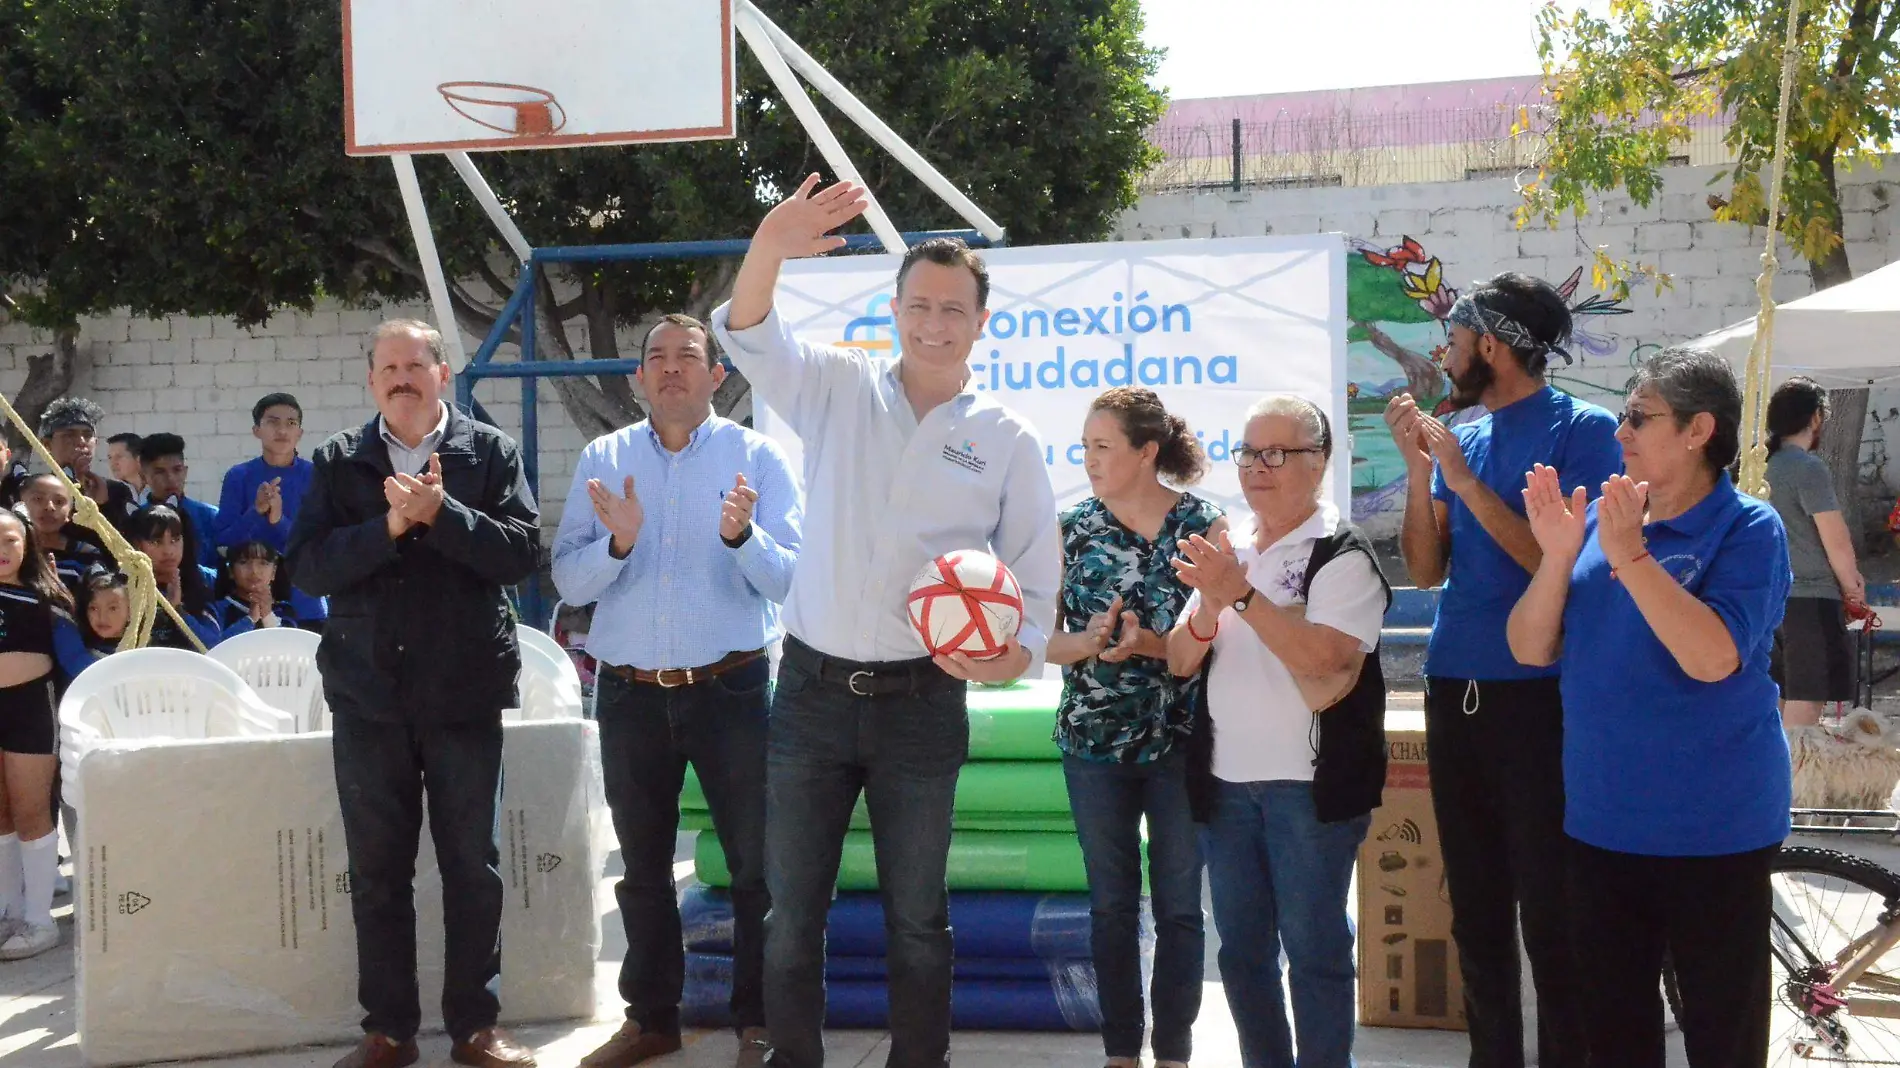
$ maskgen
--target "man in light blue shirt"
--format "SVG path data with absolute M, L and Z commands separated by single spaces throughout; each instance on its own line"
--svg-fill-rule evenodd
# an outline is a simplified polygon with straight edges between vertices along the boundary
M 711 399 L 725 376 L 704 325 L 686 315 L 667 315 L 648 332 L 637 377 L 646 393 L 650 419 L 594 440 L 582 453 L 553 546 L 553 579 L 565 602 L 596 605 L 586 649 L 599 662 L 598 711 L 607 798 L 626 871 L 615 889 L 628 942 L 618 985 L 628 1008 L 622 1029 L 581 1063 L 586 1068 L 624 1068 L 679 1050 L 684 961 L 672 866 L 684 772 L 689 760 L 696 771 L 731 872 L 735 918 L 732 1017 L 740 1038 L 739 1068 L 760 1065 L 768 1047 L 762 995 L 763 927 L 769 902 L 764 878 L 765 758 L 769 665 L 763 648 L 780 635 L 777 604 L 786 598 L 799 550 L 801 510 L 797 483 L 782 448 L 770 438 L 713 414 Z
M 774 311 L 774 290 L 783 261 L 836 249 L 844 240 L 826 235 L 865 210 L 863 188 L 844 182 L 814 194 L 815 174 L 762 222 L 735 282 L 733 299 L 713 314 L 714 334 L 766 402 L 805 444 L 810 516 L 808 536 L 786 605 L 788 631 L 774 694 L 768 751 L 766 873 L 773 907 L 767 933 L 765 1002 L 775 1067 L 816 1068 L 823 1064 L 824 933 L 845 835 L 860 790 L 869 809 L 888 939 L 890 1068 L 940 1068 L 948 1059 L 952 965 L 945 882 L 954 789 L 968 750 L 967 681 L 1004 682 L 1040 668 L 1054 621 L 1061 555 L 1053 494 L 1041 445 L 1029 423 L 971 386 L 967 359 L 987 319 L 988 274 L 981 258 L 957 240 L 932 240 L 909 250 L 898 273 L 893 310 L 903 349 L 898 360 L 798 341 Z M 961 654 L 931 657 L 907 617 L 906 600 L 913 577 L 935 557 L 959 549 L 987 549 L 1015 572 L 1025 600 L 1022 631 L 1000 656 L 980 662 Z

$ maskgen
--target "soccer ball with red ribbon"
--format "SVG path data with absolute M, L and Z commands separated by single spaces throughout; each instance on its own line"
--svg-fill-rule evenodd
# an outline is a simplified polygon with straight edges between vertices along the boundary
M 1020 629 L 1023 612 L 1023 596 L 1016 578 L 1003 563 L 988 553 L 975 550 L 957 550 L 938 557 L 923 569 L 913 581 L 908 598 L 909 619 L 927 650 L 934 655 L 962 652 L 974 659 L 988 659 L 1001 655 Z

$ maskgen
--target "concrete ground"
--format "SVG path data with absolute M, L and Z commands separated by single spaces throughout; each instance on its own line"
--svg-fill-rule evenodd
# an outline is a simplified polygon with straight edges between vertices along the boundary
M 70 902 L 63 898 L 56 904 L 66 941 L 60 949 L 28 962 L 0 963 L 0 1064 L 10 1068 L 84 1068 L 75 1032 L 74 963 L 70 947 Z M 605 935 L 597 972 L 600 1012 L 598 1019 L 522 1028 L 519 1036 L 537 1050 L 542 1068 L 571 1068 L 619 1025 L 615 976 L 625 945 L 611 888 L 619 857 L 614 853 L 598 893 Z M 1012 1068 L 1029 1064 L 1057 1068 L 1095 1068 L 1103 1063 L 1098 1039 L 1095 1035 L 959 1032 L 953 1038 L 954 1061 L 965 1068 Z M 1360 1068 L 1453 1068 L 1466 1064 L 1467 1042 L 1463 1033 L 1361 1027 L 1356 1054 Z M 1216 967 L 1217 940 L 1209 923 L 1205 999 L 1195 1032 L 1197 1068 L 1239 1068 L 1238 1044 Z M 231 1068 L 329 1068 L 345 1051 L 345 1047 L 305 1048 L 195 1063 Z M 833 1032 L 828 1036 L 831 1064 L 840 1068 L 881 1066 L 888 1051 L 888 1035 L 882 1032 Z M 690 1033 L 682 1053 L 652 1063 L 658 1068 L 711 1068 L 730 1064 L 736 1048 L 731 1035 L 721 1032 Z M 449 1067 L 448 1039 L 437 1033 L 422 1039 L 424 1068 Z M 690 879 L 691 836 L 682 834 L 676 869 L 682 880 Z M 1678 1039 L 1672 1036 L 1670 1066 L 1686 1065 Z

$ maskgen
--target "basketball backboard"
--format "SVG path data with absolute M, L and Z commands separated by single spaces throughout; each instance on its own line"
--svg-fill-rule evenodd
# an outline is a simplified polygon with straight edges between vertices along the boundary
M 564 147 L 734 137 L 733 0 L 343 0 L 346 153 L 358 155 Z

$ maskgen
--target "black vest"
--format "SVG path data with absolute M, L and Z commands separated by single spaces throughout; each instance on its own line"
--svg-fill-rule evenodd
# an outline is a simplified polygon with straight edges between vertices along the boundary
M 1315 715 L 1313 793 L 1319 820 L 1329 823 L 1352 819 L 1380 806 L 1388 759 L 1384 728 L 1386 690 L 1377 646 L 1367 655 L 1355 687 L 1333 707 Z M 1206 824 L 1211 818 L 1217 801 L 1218 783 L 1212 771 L 1214 725 L 1207 706 L 1207 682 L 1213 658 L 1211 649 L 1204 665 L 1187 743 L 1189 799 L 1195 822 Z M 1390 608 L 1391 592 L 1369 539 L 1356 527 L 1343 521 L 1332 536 L 1316 540 L 1302 583 L 1302 599 L 1307 599 L 1315 576 L 1331 559 L 1348 552 L 1364 552 L 1378 575 Z

